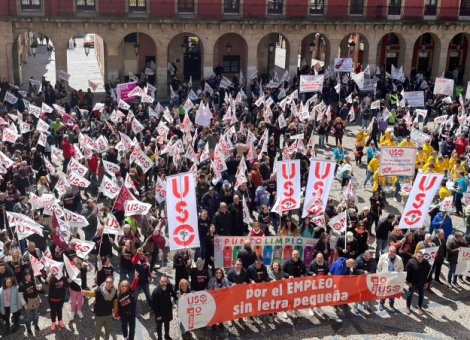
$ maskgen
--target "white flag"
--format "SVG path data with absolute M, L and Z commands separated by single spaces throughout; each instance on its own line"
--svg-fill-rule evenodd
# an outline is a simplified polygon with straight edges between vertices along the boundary
M 106 219 L 104 226 L 103 233 L 105 234 L 124 235 L 124 233 L 120 227 L 118 222 L 117 220 L 112 213 L 108 213 Z
M 64 263 L 61 263 L 53 260 L 49 258 L 44 256 L 43 259 L 45 259 L 46 264 L 49 268 L 50 272 L 55 276 L 57 280 L 59 280 L 63 277 L 63 273 Z

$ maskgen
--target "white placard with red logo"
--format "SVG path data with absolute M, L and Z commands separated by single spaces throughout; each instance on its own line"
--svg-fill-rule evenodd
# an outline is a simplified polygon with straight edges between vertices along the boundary
M 6 92 L 4 99 L 6 101 L 12 104 L 15 104 L 18 100 L 18 98 L 11 93 L 10 92 Z
M 324 79 L 324 75 L 301 75 L 300 78 L 300 93 L 313 92 L 322 92 L 323 85 Z
M 73 239 L 69 242 L 74 242 L 76 246 L 76 252 L 77 256 L 83 259 L 91 252 L 95 246 L 94 242 L 77 239 Z
M 79 175 L 84 176 L 85 176 L 88 170 L 88 169 L 73 158 L 71 158 L 68 167 L 69 167 L 74 171 L 78 173 Z
M 116 171 L 120 171 L 120 167 L 117 165 L 111 162 L 105 161 L 107 160 L 102 160 L 105 171 L 109 173 L 110 174 L 114 175 Z
M 37 209 L 44 208 L 54 203 L 56 198 L 52 195 L 44 195 L 40 197 L 31 192 L 30 193 L 30 202 L 32 206 L 32 209 Z
M 46 264 L 49 268 L 49 271 L 55 276 L 57 280 L 60 280 L 62 278 L 63 274 L 64 263 L 61 263 L 53 260 L 49 258 L 44 256 L 43 259 L 45 259 Z
M 4 128 L 3 133 L 3 142 L 7 141 L 11 143 L 14 143 L 19 136 L 19 135 L 15 133 L 16 132 L 8 128 Z
M 435 81 L 434 93 L 432 94 L 440 94 L 449 96 L 453 96 L 454 82 L 454 80 L 452 79 L 440 78 L 436 78 Z
M 109 145 L 107 140 L 105 136 L 103 135 L 101 135 L 95 142 L 97 146 L 98 152 L 98 153 L 102 153 L 107 151 L 109 149 Z
M 63 161 L 64 159 L 63 154 L 63 150 L 57 148 L 53 146 L 51 146 L 51 151 L 52 157 L 60 161 Z
M 413 147 L 382 147 L 381 149 L 379 167 L 379 176 L 414 176 L 415 168 L 415 160 L 416 156 L 417 148 Z
M 421 228 L 428 213 L 429 206 L 431 205 L 434 196 L 439 187 L 444 175 L 445 174 L 425 173 L 418 173 L 400 221 L 399 228 L 404 229 L 410 228 L 415 229 Z
M 59 78 L 65 80 L 65 81 L 69 81 L 70 77 L 70 76 L 71 75 L 66 72 L 62 70 L 59 70 Z
M 410 92 L 406 92 L 404 93 L 404 97 L 410 107 L 424 107 L 424 92 L 422 91 L 414 91 Z
M 38 107 L 31 104 L 30 104 L 28 109 L 29 113 L 33 114 L 36 118 L 39 118 L 41 112 L 41 108 Z
M 105 195 L 111 199 L 114 199 L 118 194 L 120 190 L 120 189 L 116 183 L 115 183 L 110 179 L 106 176 L 103 176 L 102 185 L 101 183 L 100 191 Z
M 61 206 L 57 203 L 52 203 L 48 208 L 48 209 L 51 213 L 52 216 L 52 213 L 55 213 L 57 218 L 64 218 L 65 216 L 65 214 Z
M 336 162 L 329 160 L 314 159 L 310 161 L 310 167 L 307 188 L 306 186 L 305 203 L 315 196 L 317 192 L 318 192 L 322 202 L 321 206 L 317 206 L 315 210 L 311 211 L 308 206 L 304 204 L 302 216 L 303 218 L 307 215 L 317 215 L 322 212 L 323 212 L 326 206 L 332 183 L 334 177 L 334 173 Z
M 194 182 L 194 176 L 192 172 L 188 172 L 173 176 L 166 177 L 167 199 L 167 207 L 170 247 L 171 250 L 200 247 L 197 220 L 197 213 L 196 198 Z
M 71 171 L 67 178 L 67 180 L 70 184 L 85 188 L 89 186 L 91 184 L 90 181 L 89 181 L 75 171 Z
M 103 233 L 105 234 L 124 235 L 124 234 L 122 230 L 119 225 L 119 223 L 112 213 L 108 213 L 107 216 L 104 226 Z
M 166 199 L 166 182 L 164 182 L 159 176 L 157 179 L 157 182 L 155 186 L 155 197 L 156 201 L 160 204 Z
M 145 174 L 154 164 L 154 162 L 142 151 L 140 151 L 140 152 L 137 156 L 135 161 L 142 169 Z
M 277 170 L 276 174 L 277 178 L 277 195 L 279 195 L 282 211 L 297 209 L 300 207 L 301 190 L 300 179 L 301 178 L 300 171 L 300 160 L 288 160 L 277 162 Z
M 352 72 L 353 62 L 352 58 L 335 58 L 334 61 L 334 72 Z
M 63 210 L 65 214 L 65 219 L 71 226 L 72 227 L 79 227 L 81 228 L 89 225 L 89 224 L 85 217 L 81 215 L 75 213 L 64 208 Z
M 125 216 L 140 215 L 145 215 L 150 211 L 151 205 L 151 204 L 144 203 L 137 200 L 127 200 L 124 207 L 125 209 Z
M 421 247 L 419 250 L 423 252 L 425 260 L 426 259 L 432 266 L 438 254 L 439 247 L 433 247 L 425 248 Z
M 460 247 L 460 251 L 459 252 L 457 266 L 455 272 L 456 275 L 461 275 L 470 276 L 470 248 L 466 247 Z
M 329 220 L 328 225 L 336 232 L 340 234 L 341 233 L 345 230 L 346 230 L 347 224 L 347 218 L 346 213 L 347 215 L 347 209 L 344 214 L 339 214 Z

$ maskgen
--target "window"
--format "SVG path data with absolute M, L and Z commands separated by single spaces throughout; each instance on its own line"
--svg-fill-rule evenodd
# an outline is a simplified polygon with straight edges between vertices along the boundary
M 231 56 L 225 55 L 227 56 L 223 56 L 223 64 L 224 72 L 227 73 L 239 73 L 240 65 L 240 56 L 238 55 L 229 55 Z
M 194 12 L 194 0 L 179 0 L 178 3 L 178 12 Z
M 350 5 L 350 14 L 355 15 L 362 15 L 363 13 L 363 0 L 351 0 Z
M 131 11 L 135 11 L 140 12 L 145 11 L 146 7 L 146 0 L 129 0 L 129 10 Z
M 392 33 L 390 35 L 389 33 L 388 40 L 393 45 L 398 45 L 399 43 L 399 41 L 398 36 Z
M 390 0 L 388 8 L 388 15 L 400 15 L 401 13 L 401 0 Z
M 323 10 L 324 2 L 323 0 L 310 0 L 310 14 L 323 14 Z
M 463 36 L 461 32 L 460 34 L 458 34 L 452 39 L 452 43 L 455 45 L 460 44 L 458 43 L 462 44 L 463 40 Z
M 268 13 L 273 14 L 282 14 L 283 12 L 283 1 L 281 0 L 269 0 L 268 9 Z
M 41 9 L 41 1 L 39 0 L 22 0 L 21 4 L 21 8 L 24 9 Z
M 77 10 L 90 10 L 94 11 L 95 9 L 95 0 L 77 0 Z
M 432 38 L 431 34 L 427 33 L 426 33 L 422 35 L 421 45 L 426 44 L 424 45 L 428 45 L 428 46 L 432 44 Z
M 469 16 L 470 14 L 470 0 L 461 0 L 460 9 L 460 16 Z
M 436 8 L 437 10 L 436 4 L 436 0 L 425 0 L 425 8 L 424 15 L 428 16 L 432 16 L 436 15 Z
M 239 0 L 224 0 L 224 13 L 239 13 Z

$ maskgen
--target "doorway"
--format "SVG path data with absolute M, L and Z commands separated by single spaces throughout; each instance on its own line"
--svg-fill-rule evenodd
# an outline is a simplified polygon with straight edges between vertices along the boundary
M 152 69 L 151 65 L 152 61 L 156 66 L 156 60 L 155 56 L 145 56 L 145 67 L 151 69 Z M 155 79 L 156 69 L 155 72 L 153 75 L 148 75 L 148 82 L 152 84 L 155 84 Z
M 184 80 L 189 80 L 191 75 L 193 80 L 201 80 L 201 49 L 200 42 L 199 38 L 195 37 L 185 36 L 184 39 L 188 47 L 187 52 L 184 56 L 184 64 L 183 68 Z

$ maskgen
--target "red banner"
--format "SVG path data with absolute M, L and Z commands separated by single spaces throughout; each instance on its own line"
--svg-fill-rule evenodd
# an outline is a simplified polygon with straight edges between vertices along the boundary
M 187 331 L 239 318 L 292 310 L 311 308 L 390 298 L 396 298 L 401 297 L 407 273 L 381 273 L 377 274 L 352 276 L 321 276 L 281 280 L 266 283 L 239 285 L 217 291 L 210 290 L 187 294 L 179 299 L 178 308 L 179 317 Z

